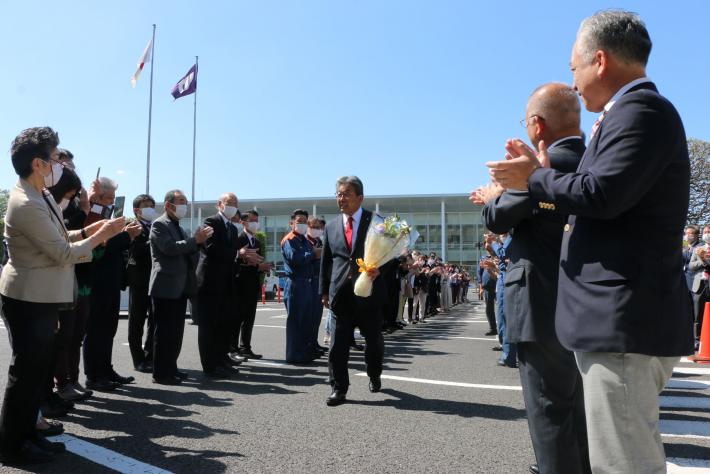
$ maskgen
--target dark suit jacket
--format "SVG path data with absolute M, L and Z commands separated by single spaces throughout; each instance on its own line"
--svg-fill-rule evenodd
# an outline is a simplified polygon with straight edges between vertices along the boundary
M 141 222 L 143 228 L 141 234 L 136 237 L 131 243 L 129 249 L 129 256 L 126 269 L 128 286 L 140 288 L 148 288 L 152 264 L 150 252 L 150 244 L 149 240 L 150 230 L 146 225 Z
M 619 98 L 605 117 L 592 138 L 576 173 L 561 173 L 551 169 L 537 169 L 529 179 L 529 190 L 532 197 L 541 201 L 550 201 L 559 212 L 570 215 L 562 243 L 556 317 L 557 335 L 564 346 L 575 351 L 637 353 L 660 356 L 679 356 L 693 353 L 693 320 L 690 297 L 681 265 L 681 240 L 689 203 L 689 159 L 684 129 L 680 117 L 671 103 L 660 95 L 652 83 L 638 85 Z M 644 234 L 643 240 L 634 238 L 642 229 Z
M 188 237 L 186 232 L 170 220 L 165 212 L 152 223 L 150 235 L 150 241 L 152 264 L 149 286 L 149 293 L 152 297 L 164 299 L 176 299 L 186 296 L 193 296 L 196 292 L 196 282 L 195 269 L 199 249 L 194 237 Z
M 513 229 L 511 242 L 506 253 L 510 260 L 505 278 L 505 291 L 506 331 L 510 342 L 539 342 L 556 341 L 555 328 L 555 312 L 559 267 L 559 260 L 563 229 L 567 216 L 553 211 L 547 202 L 542 205 L 530 198 L 528 192 L 510 191 L 487 203 L 482 212 L 485 227 L 496 233 L 503 233 Z M 574 138 L 560 143 L 549 151 L 552 168 L 564 172 L 574 172 L 577 168 L 585 149 L 582 139 Z
M 327 223 L 323 237 L 323 249 L 321 260 L 319 283 L 319 295 L 328 294 L 332 311 L 337 314 L 338 301 L 346 291 L 352 293 L 355 280 L 359 275 L 356 259 L 364 257 L 364 247 L 367 233 L 372 217 L 372 212 L 363 209 L 361 220 L 359 224 L 355 245 L 352 252 L 348 250 L 345 238 L 345 231 L 341 214 Z M 378 276 L 373 283 L 373 290 L 371 296 L 367 298 L 360 298 L 364 304 L 380 307 L 384 304 L 386 296 L 386 290 L 382 276 Z M 384 272 L 383 267 L 379 271 Z
M 237 285 L 243 295 L 252 294 L 253 298 L 257 298 L 260 293 L 260 277 L 258 267 L 240 263 L 239 276 L 237 280 Z M 250 243 L 249 238 L 245 232 L 243 232 L 238 236 L 237 243 L 237 249 L 240 249 L 244 247 L 251 249 L 256 249 L 261 256 L 259 240 L 255 237 L 253 237 L 253 244 Z
M 94 282 L 92 292 L 95 295 L 111 294 L 119 292 L 123 286 L 125 266 L 124 265 L 124 252 L 129 249 L 130 241 L 130 237 L 127 232 L 122 232 L 107 241 L 105 246 L 96 247 L 93 251 L 93 259 L 94 271 L 97 277 Z
M 222 294 L 234 290 L 236 283 L 235 279 L 239 272 L 239 268 L 236 259 L 240 248 L 237 244 L 237 229 L 230 223 L 233 227 L 230 239 L 225 222 L 220 215 L 216 214 L 205 219 L 204 225 L 213 227 L 214 232 L 210 238 L 206 240 L 200 250 L 199 261 L 196 274 L 199 293 Z

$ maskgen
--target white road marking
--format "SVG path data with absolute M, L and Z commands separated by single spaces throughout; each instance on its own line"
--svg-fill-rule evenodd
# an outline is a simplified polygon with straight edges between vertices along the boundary
M 256 325 L 255 323 L 254 327 L 274 328 L 286 328 L 286 326 L 267 325 Z
M 669 396 L 660 396 L 660 406 L 664 408 L 696 408 L 710 410 L 710 397 L 691 397 Z
M 678 367 L 676 366 L 673 370 L 674 373 L 689 375 L 710 375 L 710 367 Z
M 261 360 L 257 361 L 251 360 L 250 359 L 249 364 L 254 364 L 268 366 L 279 366 L 277 367 L 284 366 L 288 366 L 288 364 L 284 363 L 276 362 L 272 362 Z
M 669 437 L 674 437 L 700 439 L 710 440 L 710 423 L 698 421 L 674 420 L 667 420 L 661 419 L 659 423 L 659 427 L 662 436 Z
M 52 441 L 65 443 L 67 451 L 75 454 L 96 463 L 122 473 L 131 474 L 172 474 L 170 472 L 142 462 L 69 435 L 64 434 L 58 436 L 46 438 Z
M 710 468 L 710 460 L 679 458 L 667 458 L 667 474 L 700 474 L 709 472 Z
M 519 386 L 497 385 L 479 384 L 445 381 L 426 379 L 405 377 L 386 375 L 381 375 L 381 379 L 386 379 L 399 381 L 403 381 L 426 384 L 437 385 L 452 386 L 468 388 L 492 389 L 501 390 L 506 390 L 521 391 L 523 387 Z M 367 377 L 367 373 L 360 372 L 355 374 L 357 376 Z
M 279 311 L 284 311 L 285 308 L 275 308 L 261 307 L 257 307 L 257 312 Z
M 287 315 L 279 315 L 270 317 L 272 319 L 286 319 L 287 317 Z
M 706 389 L 710 388 L 710 381 L 696 380 L 692 380 L 670 379 L 665 388 L 668 389 Z

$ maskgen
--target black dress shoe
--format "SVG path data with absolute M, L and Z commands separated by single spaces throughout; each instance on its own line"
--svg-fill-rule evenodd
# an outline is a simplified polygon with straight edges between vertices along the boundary
M 496 330 L 490 330 L 483 335 L 487 336 L 491 336 L 496 335 L 498 334 Z
M 490 349 L 493 351 L 502 351 L 502 347 L 500 346 L 496 346 Z
M 43 450 L 53 454 L 60 454 L 65 452 L 66 450 L 65 444 L 61 442 L 51 442 L 40 435 L 36 435 L 31 441 L 33 443 L 38 447 Z
M 86 388 L 94 391 L 105 392 L 109 392 L 114 390 L 121 385 L 106 378 L 102 378 L 104 379 L 88 380 L 86 382 Z
M 44 450 L 39 447 L 29 440 L 27 440 L 22 445 L 18 453 L 3 453 L 0 457 L 4 466 L 16 466 L 38 464 L 49 462 L 54 459 L 54 455 L 50 452 Z
M 176 371 L 175 376 L 176 377 L 182 380 L 186 380 L 188 377 L 188 376 L 187 372 L 181 371 L 177 370 L 179 371 Z
M 346 393 L 334 390 L 328 398 L 326 402 L 328 406 L 337 406 L 342 404 L 346 402 Z
M 204 371 L 205 376 L 209 378 L 216 379 L 223 379 L 231 377 L 232 373 L 222 366 L 218 366 L 211 370 Z M 233 369 L 236 370 L 238 369 Z
M 243 357 L 237 353 L 230 353 L 225 356 L 225 363 L 229 364 L 230 365 L 240 365 L 247 360 L 247 359 Z
M 48 424 L 48 428 L 44 429 L 36 429 L 37 434 L 46 437 L 55 436 L 64 433 L 64 429 L 63 424 L 55 420 L 44 420 Z
M 115 372 L 114 372 L 109 376 L 109 380 L 113 382 L 117 383 L 121 385 L 125 385 L 133 383 L 136 379 L 132 376 L 128 376 L 126 377 L 122 376 Z
M 228 374 L 235 375 L 239 374 L 239 369 L 233 366 L 228 364 L 225 364 L 219 367 L 225 370 Z
M 253 353 L 251 349 L 247 349 L 249 350 L 240 350 L 239 353 L 241 356 L 246 358 L 247 359 L 260 359 L 263 357 L 262 355 Z
M 538 474 L 540 473 L 539 468 L 537 464 L 531 464 L 530 466 L 529 464 L 529 469 L 530 473 L 534 474 Z
M 381 388 L 381 379 L 380 377 L 374 378 L 375 377 L 371 378 L 370 377 L 369 388 L 370 392 L 374 393 L 379 392 L 380 392 Z
M 364 351 L 365 348 L 364 345 L 355 343 L 357 344 L 350 345 L 352 346 L 349 346 L 355 350 L 360 351 Z
M 153 377 L 153 382 L 158 384 L 165 385 L 178 385 L 182 383 L 182 379 L 176 376 L 168 376 L 166 377 Z
M 322 346 L 318 344 L 316 344 L 316 350 L 318 350 L 325 353 L 329 351 L 329 348 L 324 346 Z
M 142 362 L 135 367 L 135 370 L 142 373 L 152 373 L 153 369 L 153 365 L 151 363 L 147 362 Z

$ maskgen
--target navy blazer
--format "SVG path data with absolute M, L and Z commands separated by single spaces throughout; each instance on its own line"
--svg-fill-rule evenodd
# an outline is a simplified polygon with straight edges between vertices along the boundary
M 359 224 L 355 245 L 352 251 L 348 250 L 345 238 L 345 233 L 342 214 L 328 222 L 324 230 L 319 281 L 319 295 L 328 294 L 332 311 L 337 314 L 338 301 L 344 291 L 353 292 L 354 279 L 358 279 L 359 273 L 356 259 L 364 257 L 364 249 L 367 232 L 372 218 L 372 212 L 363 209 L 361 220 Z M 383 277 L 379 276 L 373 282 L 373 292 L 369 298 L 362 298 L 364 304 L 383 306 L 386 296 Z M 381 272 L 386 271 L 382 267 Z
M 501 234 L 512 229 L 512 239 L 506 252 L 509 262 L 504 282 L 505 288 L 504 296 L 507 325 L 506 330 L 510 342 L 553 342 L 557 340 L 555 333 L 555 312 L 559 267 L 559 260 L 563 229 L 567 216 L 556 212 L 552 203 L 538 202 L 530 198 L 529 193 L 524 191 L 508 191 L 484 206 L 482 216 L 486 227 L 495 233 Z M 581 138 L 571 138 L 560 143 L 549 151 L 552 169 L 564 172 L 572 172 L 577 169 L 586 147 Z
M 532 197 L 542 201 L 550 201 L 559 212 L 570 215 L 563 234 L 556 316 L 557 334 L 563 345 L 573 351 L 636 353 L 658 356 L 679 356 L 693 353 L 693 319 L 690 297 L 681 265 L 682 237 L 689 201 L 689 158 L 683 124 L 674 106 L 658 93 L 653 83 L 638 84 L 618 99 L 606 115 L 590 142 L 576 173 L 563 173 L 550 169 L 538 169 L 530 177 L 529 190 Z M 635 238 L 642 230 L 644 239 Z

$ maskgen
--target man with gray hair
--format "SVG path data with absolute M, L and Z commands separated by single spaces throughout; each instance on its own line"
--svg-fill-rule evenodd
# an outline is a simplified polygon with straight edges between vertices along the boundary
M 575 88 L 589 111 L 601 113 L 591 132 L 589 145 L 576 172 L 566 173 L 543 167 L 549 161 L 545 147 L 540 146 L 540 159 L 517 139 L 505 144 L 511 160 L 487 163 L 495 180 L 506 188 L 527 189 L 534 199 L 552 204 L 558 212 L 571 215 L 564 228 L 556 314 L 556 331 L 562 345 L 574 352 L 583 380 L 591 468 L 596 473 L 666 473 L 665 456 L 659 428 L 659 396 L 680 357 L 693 353 L 693 321 L 690 298 L 680 262 L 682 258 L 680 240 L 685 223 L 689 199 L 689 157 L 683 125 L 675 108 L 646 76 L 645 70 L 652 43 L 644 24 L 637 15 L 622 11 L 603 11 L 583 20 L 574 45 L 570 62 Z M 643 244 L 627 237 L 641 228 L 645 229 Z

